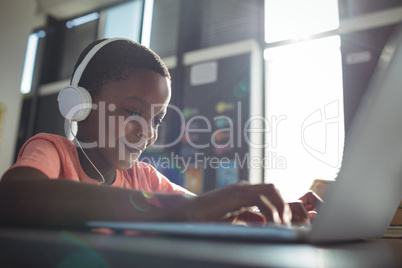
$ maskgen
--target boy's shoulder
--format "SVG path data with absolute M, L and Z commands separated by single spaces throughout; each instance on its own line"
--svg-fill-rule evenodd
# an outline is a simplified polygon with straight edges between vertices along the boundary
M 38 133 L 27 140 L 20 149 L 18 155 L 17 159 L 19 160 L 27 156 L 35 158 L 36 157 L 41 158 L 45 155 L 50 155 L 54 158 L 57 158 L 58 155 L 61 159 L 65 159 L 75 157 L 76 149 L 74 143 L 68 139 L 62 136 L 53 134 L 45 133 Z
M 35 144 L 42 147 L 43 146 L 51 146 L 55 147 L 59 150 L 66 150 L 74 149 L 75 146 L 73 142 L 65 137 L 59 135 L 47 133 L 38 133 L 27 140 L 22 147 L 21 150 L 22 151 L 30 144 Z
M 60 142 L 70 144 L 73 142 L 65 137 L 59 135 L 47 133 L 38 133 L 27 140 L 27 142 L 30 142 L 36 140 L 46 140 L 55 143 L 55 142 L 59 143 Z

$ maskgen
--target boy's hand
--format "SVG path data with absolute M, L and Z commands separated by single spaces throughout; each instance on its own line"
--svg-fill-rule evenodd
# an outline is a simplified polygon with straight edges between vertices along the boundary
M 241 183 L 235 184 L 206 193 L 202 195 L 190 198 L 190 202 L 182 207 L 182 212 L 187 214 L 187 219 L 190 221 L 200 222 L 213 221 L 220 221 L 226 218 L 236 218 L 242 221 L 246 221 L 260 223 L 273 222 L 279 224 L 284 224 L 289 225 L 291 221 L 291 212 L 288 204 L 286 204 L 277 190 L 272 184 L 263 184 L 251 185 L 242 181 Z M 251 207 L 258 207 L 259 213 L 246 210 Z
M 323 201 L 317 194 L 312 191 L 309 191 L 301 197 L 299 199 L 303 204 L 308 213 L 309 216 L 311 220 L 315 217 L 317 213 L 316 211 L 319 206 L 323 203 Z
M 311 191 L 309 191 L 301 197 L 299 199 L 303 204 L 307 211 L 309 211 L 316 210 L 319 205 L 323 203 L 323 200 L 314 192 L 310 190 Z
M 251 185 L 246 182 L 242 182 L 214 190 L 198 196 L 187 196 L 163 194 L 161 195 L 155 194 L 161 207 L 168 211 L 166 220 L 171 221 L 212 222 L 226 221 L 236 224 L 250 224 L 263 225 L 269 222 L 288 225 L 292 224 L 299 224 L 308 225 L 315 214 L 315 209 L 322 200 L 315 193 L 311 191 L 302 196 L 298 202 L 285 203 L 280 194 L 273 184 L 261 184 Z

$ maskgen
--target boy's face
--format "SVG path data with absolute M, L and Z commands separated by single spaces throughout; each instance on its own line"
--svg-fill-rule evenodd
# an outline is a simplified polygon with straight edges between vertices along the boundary
M 103 87 L 100 94 L 93 99 L 93 104 L 97 105 L 97 109 L 92 110 L 87 120 L 83 121 L 79 127 L 79 131 L 80 137 L 90 142 L 97 141 L 98 147 L 96 148 L 100 163 L 106 161 L 106 163 L 117 169 L 124 170 L 130 168 L 134 163 L 142 152 L 156 141 L 158 126 L 165 115 L 170 98 L 171 92 L 169 80 L 158 73 L 150 70 L 139 70 L 127 76 L 127 78 L 119 82 L 110 82 Z

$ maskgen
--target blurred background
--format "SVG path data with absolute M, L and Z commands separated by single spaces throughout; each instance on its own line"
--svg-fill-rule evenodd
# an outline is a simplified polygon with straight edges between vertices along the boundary
M 253 183 L 274 182 L 287 200 L 293 199 L 307 190 L 314 179 L 334 180 L 341 165 L 344 140 L 348 133 L 348 127 L 374 70 L 380 54 L 393 30 L 402 20 L 402 0 L 120 0 L 2 0 L 0 12 L 1 53 L 0 73 L 0 176 L 15 160 L 19 149 L 26 140 L 37 133 L 46 132 L 65 136 L 64 121 L 58 110 L 57 97 L 59 90 L 69 83 L 75 63 L 81 51 L 95 39 L 113 37 L 129 38 L 151 48 L 164 60 L 172 75 L 172 104 L 182 111 L 182 116 L 171 108 L 159 133 L 160 140 L 142 156 L 144 161 L 154 165 L 171 180 L 199 194 L 243 179 Z

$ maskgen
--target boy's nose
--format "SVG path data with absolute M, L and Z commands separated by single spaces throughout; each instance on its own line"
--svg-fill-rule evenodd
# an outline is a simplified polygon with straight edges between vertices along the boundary
M 154 130 L 152 126 L 153 125 L 148 124 L 148 127 L 146 128 L 141 128 L 138 133 L 138 136 L 143 139 L 148 140 L 152 139 L 154 136 Z

